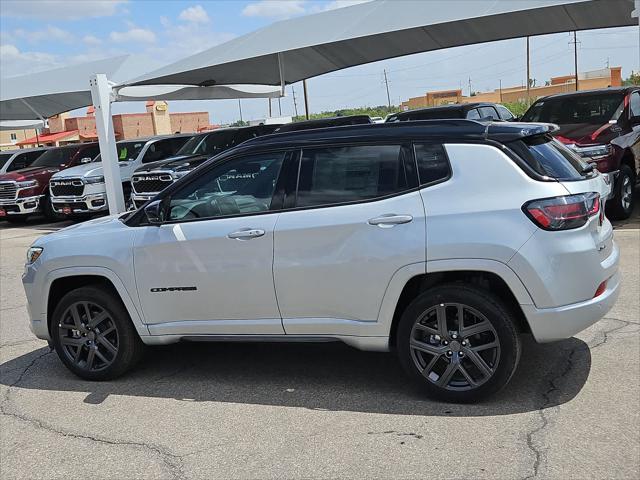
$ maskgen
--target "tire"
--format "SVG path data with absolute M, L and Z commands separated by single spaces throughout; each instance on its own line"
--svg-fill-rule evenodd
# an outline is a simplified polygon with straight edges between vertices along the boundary
M 608 217 L 614 220 L 623 220 L 629 218 L 634 209 L 634 200 L 635 176 L 631 168 L 624 163 L 619 170 L 619 174 L 614 186 L 614 196 L 606 202 L 606 206 Z
M 449 402 L 468 403 L 478 401 L 497 392 L 507 384 L 515 372 L 520 358 L 521 346 L 515 316 L 499 298 L 484 290 L 464 284 L 447 284 L 432 288 L 418 296 L 405 310 L 400 320 L 396 337 L 396 347 L 401 362 L 406 372 L 432 398 Z M 461 305 L 463 314 L 463 330 L 457 325 Z M 438 315 L 446 317 L 446 329 L 437 321 Z M 486 348 L 494 343 L 495 347 Z
M 50 328 L 54 347 L 59 357 L 68 369 L 83 379 L 97 381 L 114 379 L 133 367 L 142 355 L 145 346 L 140 339 L 122 302 L 116 295 L 104 288 L 97 286 L 80 287 L 70 292 L 63 297 L 55 309 L 52 318 Z M 87 310 L 84 305 L 89 306 L 88 319 L 98 322 L 91 328 L 91 321 L 87 322 Z M 77 315 L 74 319 L 74 309 Z M 92 355 L 90 349 L 94 351 Z
M 26 223 L 26 222 L 29 217 L 29 215 L 18 215 L 16 216 L 8 216 L 4 218 L 10 223 L 15 224 L 22 224 Z

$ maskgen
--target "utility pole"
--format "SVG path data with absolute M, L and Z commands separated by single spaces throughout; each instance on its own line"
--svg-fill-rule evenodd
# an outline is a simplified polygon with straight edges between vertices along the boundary
M 577 38 L 576 31 L 573 31 L 573 42 L 569 42 L 574 44 L 574 69 L 575 87 L 575 91 L 579 90 L 578 68 L 578 58 L 577 47 L 578 43 Z
M 527 105 L 530 101 L 530 82 L 531 84 L 530 75 L 530 38 L 528 35 L 526 38 L 526 46 L 527 78 L 526 91 Z
M 391 109 L 391 105 L 389 89 L 388 80 L 387 76 L 386 69 L 383 69 L 385 85 L 386 85 L 386 91 L 388 100 L 388 104 L 389 112 Z
M 298 114 L 297 105 L 295 93 L 295 90 L 292 84 L 291 89 L 292 87 L 292 92 L 294 108 L 295 115 L 297 118 Z
M 472 84 L 470 76 L 468 79 L 469 95 L 470 98 L 472 95 Z
M 242 110 L 241 105 L 241 101 L 242 100 L 238 99 L 239 112 L 240 116 L 240 121 L 243 122 Z
M 304 98 L 305 110 L 305 115 L 307 120 L 309 120 L 309 109 L 308 100 L 307 83 L 305 78 L 303 81 Z
M 501 104 L 503 100 L 502 93 L 502 86 L 501 79 L 499 79 L 499 96 Z

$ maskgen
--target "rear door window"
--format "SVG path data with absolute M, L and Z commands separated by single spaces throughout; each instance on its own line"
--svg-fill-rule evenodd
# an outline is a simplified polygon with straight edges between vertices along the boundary
M 467 113 L 467 119 L 480 119 L 481 117 L 481 116 L 478 110 L 474 108 L 474 109 L 469 110 Z
M 496 105 L 496 107 L 500 116 L 502 120 L 509 121 L 511 121 L 515 118 L 511 111 L 502 105 Z
M 297 207 L 325 206 L 373 199 L 399 193 L 418 186 L 414 164 L 408 147 L 397 145 L 360 145 L 336 147 L 305 149 L 302 154 L 297 196 Z
M 488 106 L 484 106 L 479 108 L 481 118 L 490 118 L 495 120 L 500 118 L 497 113 L 497 112 L 494 107 Z
M 450 174 L 450 167 L 443 146 L 438 144 L 415 144 L 414 148 L 418 169 L 420 185 L 423 186 L 443 181 L 449 178 Z
M 527 138 L 513 142 L 509 146 L 521 158 L 538 174 L 558 180 L 580 180 L 585 178 L 589 174 L 585 171 L 587 164 L 582 161 L 580 157 L 560 142 L 547 135 L 535 137 Z

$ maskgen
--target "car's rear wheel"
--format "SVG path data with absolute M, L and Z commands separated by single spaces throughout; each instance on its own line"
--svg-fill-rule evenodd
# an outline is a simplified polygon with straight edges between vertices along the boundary
M 56 213 L 53 208 L 53 206 L 50 197 L 47 195 L 41 198 L 42 206 L 42 212 L 46 219 L 50 221 L 55 221 L 64 219 L 65 217 L 64 215 Z
M 103 288 L 90 286 L 77 289 L 64 296 L 56 308 L 52 318 L 51 333 L 55 349 L 62 362 L 74 373 L 80 377 L 89 380 L 108 380 L 119 376 L 135 365 L 143 352 L 143 345 L 122 302 L 112 293 Z
M 519 361 L 521 346 L 514 315 L 499 298 L 486 291 L 462 284 L 450 284 L 433 288 L 418 296 L 406 309 L 401 318 L 396 338 L 400 360 L 408 374 L 420 384 L 430 396 L 441 400 L 457 402 L 474 402 L 494 393 L 506 385 L 513 375 Z
M 614 186 L 614 196 L 606 203 L 608 216 L 614 220 L 623 220 L 629 218 L 634 208 L 634 199 L 635 177 L 633 171 L 628 165 L 624 164 L 620 168 L 617 180 Z

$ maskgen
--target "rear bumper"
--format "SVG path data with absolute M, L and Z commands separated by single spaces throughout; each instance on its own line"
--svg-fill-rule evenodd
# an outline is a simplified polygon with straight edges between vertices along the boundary
M 36 196 L 26 197 L 9 200 L 0 200 L 0 208 L 3 209 L 7 216 L 16 215 L 24 215 L 39 212 L 41 199 L 45 195 L 38 195 Z
M 608 281 L 606 290 L 599 296 L 590 300 L 560 307 L 539 309 L 532 305 L 520 305 L 523 311 L 536 341 L 542 343 L 569 338 L 592 325 L 605 316 L 615 303 L 619 295 L 620 283 L 619 273 L 615 273 Z
M 106 211 L 108 208 L 107 201 L 105 193 L 97 193 L 95 194 L 88 194 L 81 197 L 51 197 L 52 206 L 54 211 L 57 213 L 64 213 L 67 208 L 71 211 L 65 212 L 71 214 L 86 213 L 90 213 L 102 211 Z

